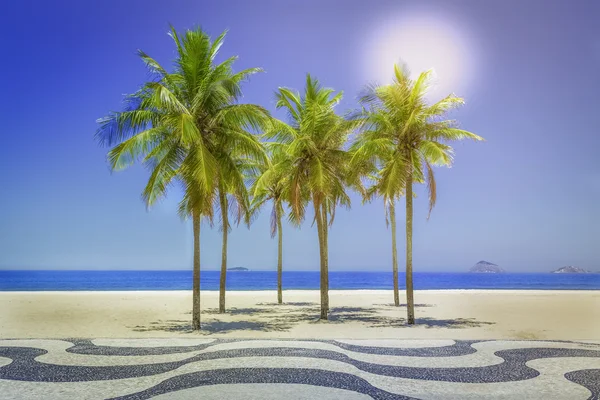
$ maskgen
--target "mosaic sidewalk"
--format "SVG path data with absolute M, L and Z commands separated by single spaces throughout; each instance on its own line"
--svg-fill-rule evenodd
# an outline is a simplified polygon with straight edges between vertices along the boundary
M 506 399 L 600 399 L 600 342 L 403 340 L 340 340 L 336 341 L 188 339 L 107 339 L 87 340 L 70 339 L 66 340 L 0 340 L 0 399 L 149 399 L 287 399 L 474 399 L 483 398 Z

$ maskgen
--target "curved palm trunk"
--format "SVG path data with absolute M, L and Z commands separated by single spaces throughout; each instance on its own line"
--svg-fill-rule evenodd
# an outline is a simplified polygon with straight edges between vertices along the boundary
M 413 209 L 413 194 L 412 181 L 413 183 L 412 171 L 409 171 L 406 184 L 406 284 L 407 306 L 407 320 L 408 324 L 415 324 L 414 311 L 413 287 L 412 274 L 412 231 Z
M 282 210 L 278 209 L 277 217 L 278 239 L 278 255 L 277 276 L 277 280 L 278 302 L 280 304 L 282 304 L 282 230 L 281 215 L 281 211 Z
M 193 264 L 193 310 L 192 312 L 193 318 L 192 322 L 193 330 L 201 330 L 200 309 L 200 248 L 200 213 L 194 213 L 193 218 L 194 251 Z
M 325 262 L 324 239 L 324 233 L 322 215 L 319 203 L 316 198 L 313 201 L 317 226 L 320 255 L 320 284 L 321 308 L 320 319 L 327 320 L 328 318 L 328 294 L 327 287 L 328 283 L 327 278 L 327 267 Z
M 400 306 L 399 297 L 398 267 L 396 236 L 396 226 L 395 205 L 393 199 L 390 203 L 389 208 L 391 224 L 392 236 L 392 247 L 393 279 L 394 301 L 396 307 Z
M 221 189 L 219 194 L 220 200 L 220 205 L 222 217 L 223 236 L 222 237 L 222 257 L 220 279 L 219 309 L 219 313 L 225 313 L 225 294 L 226 284 L 227 262 L 227 249 L 228 227 L 229 227 L 228 220 L 228 216 L 227 199 L 225 194 Z

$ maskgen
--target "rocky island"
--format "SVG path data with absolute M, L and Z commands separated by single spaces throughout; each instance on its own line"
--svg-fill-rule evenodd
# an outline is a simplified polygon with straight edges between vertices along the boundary
M 249 271 L 249 269 L 244 267 L 235 267 L 231 268 L 228 268 L 228 271 Z
M 505 272 L 504 270 L 497 265 L 486 261 L 480 261 L 472 267 L 469 271 L 469 272 L 478 273 L 501 273 Z
M 578 267 L 572 266 L 565 266 L 553 271 L 550 272 L 553 273 L 589 273 L 591 272 Z

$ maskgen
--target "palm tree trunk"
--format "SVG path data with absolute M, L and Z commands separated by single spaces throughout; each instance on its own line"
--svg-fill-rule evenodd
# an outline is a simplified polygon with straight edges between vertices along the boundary
M 393 199 L 390 202 L 389 208 L 391 224 L 392 236 L 392 247 L 393 279 L 394 301 L 395 306 L 397 307 L 400 305 L 399 296 L 398 270 L 397 250 L 396 229 L 395 203 Z
M 412 272 L 412 231 L 413 209 L 413 189 L 412 185 L 413 179 L 412 174 L 412 170 L 409 170 L 406 185 L 406 284 L 407 306 L 407 320 L 408 324 L 415 324 L 414 311 L 413 287 Z
M 322 205 L 323 219 L 323 236 L 324 256 L 325 272 L 326 270 L 325 277 L 325 281 L 327 301 L 327 309 L 329 312 L 329 296 L 328 292 L 329 290 L 328 267 L 328 260 L 329 262 L 328 255 L 328 233 L 329 223 L 327 215 L 326 204 L 324 201 Z
M 221 189 L 219 192 L 221 213 L 222 215 L 222 230 L 223 228 L 222 237 L 222 259 L 221 266 L 220 283 L 219 306 L 219 313 L 225 313 L 225 293 L 226 285 L 227 263 L 227 249 L 228 227 L 229 227 L 228 220 L 228 211 L 226 194 Z
M 200 248 L 200 214 L 196 212 L 193 215 L 193 225 L 194 245 L 193 268 L 193 309 L 192 313 L 193 317 L 192 326 L 193 324 L 193 330 L 201 330 L 200 309 Z
M 327 320 L 328 318 L 328 307 L 327 284 L 327 273 L 325 261 L 324 248 L 323 226 L 322 215 L 319 203 L 315 197 L 313 201 L 314 205 L 316 222 L 317 222 L 317 227 L 319 243 L 320 257 L 320 284 L 321 304 L 321 308 L 320 319 Z
M 277 276 L 277 280 L 278 302 L 280 304 L 282 304 L 282 225 L 281 220 L 282 210 L 278 207 L 277 217 L 278 239 L 278 255 Z

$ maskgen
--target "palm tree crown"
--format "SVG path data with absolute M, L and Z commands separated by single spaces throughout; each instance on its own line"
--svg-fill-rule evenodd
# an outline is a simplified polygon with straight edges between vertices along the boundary
M 278 166 L 285 169 L 291 180 L 289 198 L 292 211 L 297 217 L 303 217 L 308 197 L 317 198 L 320 203 L 331 197 L 335 193 L 342 204 L 350 204 L 345 188 L 345 172 L 350 155 L 343 149 L 349 134 L 357 124 L 352 121 L 347 121 L 335 113 L 335 107 L 342 98 L 343 92 L 335 94 L 333 89 L 323 88 L 317 80 L 307 74 L 305 93 L 301 94 L 286 88 L 280 88 L 276 94 L 277 108 L 286 110 L 289 118 L 289 125 L 276 120 L 265 136 L 269 139 L 274 139 L 285 147 L 288 158 Z
M 284 204 L 289 195 L 289 179 L 282 169 L 277 167 L 284 164 L 286 160 L 286 154 L 283 148 L 276 143 L 267 143 L 269 158 L 267 163 L 257 164 L 254 169 L 255 173 L 251 180 L 250 188 L 250 192 L 252 196 L 252 214 L 257 213 L 267 202 L 272 201 L 272 209 L 270 219 L 270 232 L 272 238 L 276 236 L 278 229 L 277 221 L 285 215 Z
M 260 69 L 254 68 L 232 73 L 232 65 L 237 57 L 231 57 L 216 66 L 214 60 L 223 42 L 226 32 L 222 33 L 212 42 L 207 34 L 200 29 L 186 32 L 181 36 L 171 27 L 171 34 L 177 49 L 174 71 L 169 73 L 153 59 L 140 50 L 139 54 L 154 78 L 135 93 L 126 98 L 126 111 L 112 113 L 99 121 L 100 125 L 97 136 L 102 144 L 115 147 L 109 152 L 109 164 L 115 170 L 120 170 L 139 160 L 151 167 L 152 172 L 142 196 L 149 206 L 163 196 L 173 179 L 187 177 L 194 180 L 206 195 L 213 196 L 218 176 L 223 175 L 233 180 L 231 168 L 236 164 L 225 152 L 234 148 L 237 156 L 264 157 L 260 143 L 246 128 L 259 128 L 266 122 L 268 113 L 260 106 L 249 104 L 236 104 L 241 95 L 241 83 Z
M 353 163 L 362 163 L 363 171 L 365 166 L 370 164 L 378 174 L 370 176 L 374 184 L 366 191 L 367 196 L 376 195 L 383 197 L 386 202 L 395 200 L 404 194 L 409 171 L 415 182 L 427 182 L 429 195 L 429 212 L 434 207 L 436 200 L 436 191 L 433 166 L 450 166 L 453 158 L 453 150 L 447 142 L 465 139 L 483 140 L 479 136 L 456 127 L 456 121 L 443 119 L 446 113 L 464 104 L 463 99 L 454 95 L 450 95 L 432 105 L 428 105 L 425 98 L 429 84 L 431 71 L 422 72 L 415 82 L 409 78 L 407 69 L 394 65 L 395 79 L 393 84 L 368 88 L 366 93 L 359 99 L 364 109 L 354 116 L 362 120 L 364 128 L 353 146 Z

